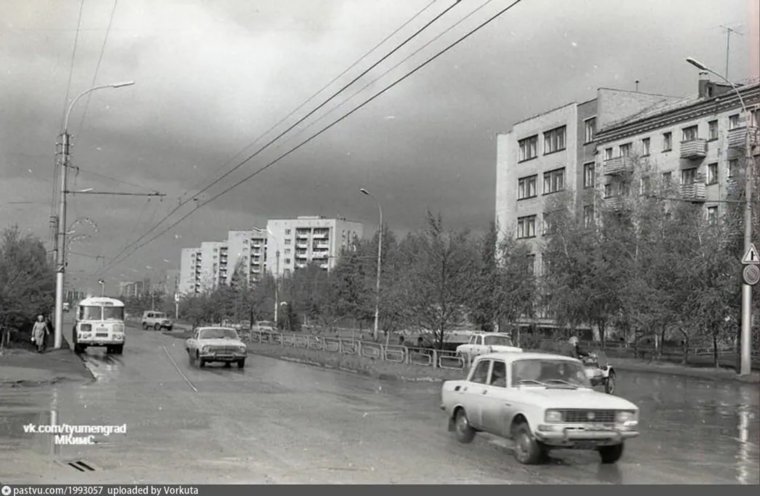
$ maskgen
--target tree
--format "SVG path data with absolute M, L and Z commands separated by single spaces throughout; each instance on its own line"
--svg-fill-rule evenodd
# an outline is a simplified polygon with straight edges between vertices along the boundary
M 54 303 L 54 269 L 49 263 L 44 245 L 40 240 L 30 235 L 22 235 L 17 225 L 3 231 L 0 243 L 0 328 L 21 330 L 29 327 L 36 314 L 49 315 Z M 0 345 L 8 339 L 0 339 Z
M 467 231 L 454 232 L 445 230 L 441 216 L 434 216 L 428 211 L 426 230 L 406 237 L 401 248 L 405 255 L 413 262 L 409 268 L 409 276 L 403 280 L 409 318 L 422 328 L 433 331 L 438 349 L 443 347 L 446 331 L 463 320 L 466 308 L 464 304 L 477 282 L 474 272 L 477 253 L 469 239 Z

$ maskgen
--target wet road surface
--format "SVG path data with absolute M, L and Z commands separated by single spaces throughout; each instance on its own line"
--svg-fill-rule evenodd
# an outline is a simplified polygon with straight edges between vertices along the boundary
M 152 482 L 175 483 L 539 483 L 723 483 L 760 484 L 760 438 L 759 391 L 755 385 L 717 382 L 655 374 L 622 372 L 618 377 L 618 393 L 641 407 L 641 437 L 628 442 L 622 460 L 615 465 L 601 465 L 595 451 L 553 451 L 548 464 L 526 467 L 515 462 L 508 441 L 480 434 L 471 445 L 461 445 L 447 432 L 445 419 L 439 408 L 440 384 L 389 382 L 251 355 L 244 370 L 214 364 L 203 370 L 189 363 L 183 341 L 152 331 L 131 329 L 123 356 L 112 356 L 97 348 L 87 350 L 85 359 L 97 378 L 95 383 L 0 389 L 0 481 L 22 483 L 133 483 Z M 47 434 L 25 434 L 22 426 L 26 424 L 127 425 L 127 435 L 96 436 L 95 446 L 60 446 Z M 75 468 L 66 463 L 82 461 L 95 470 Z

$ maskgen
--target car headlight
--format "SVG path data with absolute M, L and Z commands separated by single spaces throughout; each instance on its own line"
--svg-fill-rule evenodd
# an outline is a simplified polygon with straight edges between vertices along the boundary
M 208 352 L 209 347 L 208 346 L 204 346 L 201 348 L 201 352 L 204 353 Z
M 637 412 L 633 411 L 618 411 L 615 417 L 616 423 L 624 424 L 629 425 L 633 425 L 637 424 L 638 420 L 638 416 Z
M 550 423 L 555 423 L 562 422 L 563 420 L 562 412 L 557 410 L 547 410 L 545 413 L 545 422 Z
M 241 353 L 246 353 L 246 348 L 245 346 L 241 346 L 239 347 L 238 348 L 238 352 Z
M 79 330 L 83 332 L 90 332 L 92 328 L 92 325 L 87 323 L 83 323 L 85 324 L 80 324 L 80 326 Z

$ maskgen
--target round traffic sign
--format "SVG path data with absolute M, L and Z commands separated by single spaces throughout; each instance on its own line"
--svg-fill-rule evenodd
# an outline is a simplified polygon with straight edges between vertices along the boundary
M 756 285 L 760 280 L 760 268 L 756 265 L 746 265 L 743 271 L 743 278 L 745 283 L 752 286 Z

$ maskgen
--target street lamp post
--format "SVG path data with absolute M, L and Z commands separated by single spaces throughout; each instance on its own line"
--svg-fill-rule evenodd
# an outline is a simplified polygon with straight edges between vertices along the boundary
M 109 88 L 118 88 L 133 85 L 134 81 L 97 86 L 84 91 L 72 100 L 66 111 L 61 139 L 61 151 L 62 155 L 60 191 L 59 195 L 59 212 L 57 226 L 57 239 L 55 251 L 56 271 L 55 331 L 54 348 L 60 348 L 62 344 L 64 276 L 66 261 L 65 247 L 66 233 L 66 206 L 67 184 L 67 173 L 69 166 L 69 156 L 70 136 L 68 132 L 69 117 L 76 103 L 84 96 L 94 91 Z
M 753 165 L 750 134 L 752 120 L 741 94 L 736 85 L 720 74 L 712 70 L 702 63 L 689 56 L 686 61 L 699 69 L 713 74 L 725 81 L 731 86 L 738 97 L 745 117 L 746 132 L 745 137 L 745 196 L 744 229 L 744 251 L 749 250 L 752 242 L 752 207 Z M 751 371 L 751 352 L 752 286 L 745 282 L 742 286 L 741 339 L 740 364 L 740 375 L 748 375 Z
M 101 297 L 103 297 L 105 293 L 105 281 L 101 279 L 101 280 L 98 281 L 99 284 L 101 289 Z
M 364 194 L 374 199 L 377 204 L 379 215 L 379 224 L 378 245 L 377 264 L 376 287 L 376 300 L 374 320 L 374 326 L 373 337 L 376 341 L 378 337 L 379 313 L 380 292 L 381 272 L 382 249 L 383 231 L 383 216 L 381 204 L 367 189 L 361 187 L 360 191 Z

